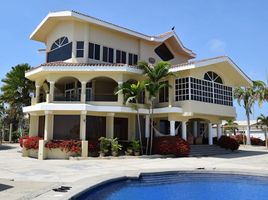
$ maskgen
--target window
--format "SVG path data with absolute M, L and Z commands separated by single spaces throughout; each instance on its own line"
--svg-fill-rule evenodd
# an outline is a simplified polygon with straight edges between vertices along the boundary
M 184 78 L 176 79 L 175 84 L 175 93 L 176 101 L 180 101 L 189 100 L 189 78 L 188 77 Z
M 52 44 L 50 51 L 47 54 L 47 62 L 62 61 L 66 60 L 70 58 L 71 58 L 72 54 L 72 42 L 69 42 L 67 37 L 62 37 L 58 39 Z
M 113 63 L 114 49 L 112 48 L 110 48 L 103 46 L 103 61 L 106 62 Z
M 129 53 L 128 56 L 128 64 L 131 65 L 137 65 L 138 56 L 135 54 Z
M 159 103 L 166 102 L 168 102 L 169 94 L 169 92 L 168 81 L 163 81 L 165 82 L 161 82 L 161 84 L 166 84 L 166 86 L 160 89 L 159 94 Z
M 98 60 L 100 60 L 100 45 L 92 43 L 89 43 L 89 47 L 88 58 Z
M 217 76 L 219 75 L 214 72 L 210 71 L 208 72 L 204 75 L 204 79 L 209 81 L 221 84 L 223 84 L 223 82 L 220 76 Z
M 165 43 L 163 43 L 155 49 L 155 53 L 164 61 L 168 61 L 174 58 L 173 54 L 171 52 L 168 48 Z
M 84 55 L 84 42 L 82 41 L 77 41 L 76 46 L 76 57 L 83 57 Z
M 125 51 L 117 50 L 116 51 L 116 63 L 121 63 L 126 64 L 126 52 Z

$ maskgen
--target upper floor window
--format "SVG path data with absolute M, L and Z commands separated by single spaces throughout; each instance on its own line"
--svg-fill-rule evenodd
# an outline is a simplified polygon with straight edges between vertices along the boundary
M 138 57 L 138 55 L 130 53 L 128 55 L 128 64 L 131 65 L 137 65 Z
M 114 54 L 114 49 L 112 48 L 110 48 L 103 46 L 103 61 L 106 62 L 113 63 L 114 59 L 113 60 Z
M 56 40 L 52 45 L 50 51 L 51 49 L 51 51 L 59 48 L 67 44 L 68 44 L 68 38 L 64 36 L 65 37 L 62 37 Z
M 223 82 L 220 76 L 214 72 L 210 71 L 208 72 L 204 75 L 204 79 L 209 81 L 221 84 L 223 84 Z
M 126 52 L 125 51 L 117 50 L 116 51 L 116 63 L 121 63 L 126 64 Z
M 71 58 L 72 54 L 72 42 L 69 42 L 68 38 L 64 36 L 56 40 L 52 45 L 49 52 L 47 52 L 47 62 L 62 61 L 66 60 Z
M 168 61 L 174 58 L 174 56 L 167 46 L 165 45 L 167 44 L 163 43 L 161 45 L 156 48 L 155 49 L 155 53 L 164 61 Z
M 82 41 L 77 41 L 76 46 L 76 57 L 83 57 L 84 55 L 84 42 Z
M 89 43 L 89 48 L 88 57 L 91 59 L 100 60 L 100 45 L 92 43 Z
M 166 86 L 160 89 L 159 94 L 159 103 L 168 102 L 169 96 L 169 92 L 168 81 L 162 81 L 164 82 L 160 82 L 166 84 Z

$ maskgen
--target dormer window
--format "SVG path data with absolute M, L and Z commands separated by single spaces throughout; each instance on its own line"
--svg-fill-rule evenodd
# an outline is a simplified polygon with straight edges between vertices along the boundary
M 156 48 L 155 49 L 155 53 L 164 61 L 168 61 L 174 58 L 174 56 L 165 43 L 162 43 L 161 45 Z
M 204 79 L 209 81 L 221 84 L 223 84 L 223 82 L 220 76 L 214 72 L 210 71 L 208 72 L 204 75 Z
M 72 42 L 69 42 L 68 38 L 64 36 L 56 40 L 52 45 L 49 52 L 47 54 L 47 62 L 62 61 L 66 60 L 71 58 L 72 54 Z

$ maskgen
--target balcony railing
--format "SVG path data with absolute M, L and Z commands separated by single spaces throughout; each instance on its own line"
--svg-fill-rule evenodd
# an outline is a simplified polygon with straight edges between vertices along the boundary
M 81 99 L 81 96 L 80 95 L 76 95 L 66 96 L 62 94 L 62 95 L 61 95 L 58 94 L 54 96 L 54 101 L 62 101 L 71 102 L 78 101 L 78 103 Z

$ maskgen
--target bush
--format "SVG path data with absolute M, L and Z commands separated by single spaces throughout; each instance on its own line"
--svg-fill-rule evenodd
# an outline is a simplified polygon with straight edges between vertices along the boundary
M 109 151 L 109 147 L 110 149 L 111 142 L 109 138 L 101 137 L 99 138 L 100 146 L 100 152 L 104 154 L 107 154 Z
M 223 148 L 232 150 L 233 151 L 238 149 L 239 148 L 239 144 L 236 139 L 226 136 L 221 136 L 221 137 L 218 142 L 218 145 Z
M 235 135 L 231 137 L 233 138 L 240 144 L 244 144 L 245 141 L 246 143 L 246 136 L 241 134 L 237 134 L 239 135 Z
M 250 138 L 251 142 L 251 145 L 259 145 L 257 146 L 263 145 L 263 141 L 261 139 L 253 137 Z
M 27 150 L 29 149 L 33 149 L 37 150 L 39 147 L 39 140 L 43 138 L 37 137 L 39 136 L 35 136 L 33 137 L 28 137 L 27 139 L 23 144 L 23 145 Z
M 24 139 L 28 139 L 29 137 L 29 135 L 24 135 L 26 136 L 21 137 L 19 140 L 20 147 L 23 147 L 23 141 Z
M 81 141 L 79 140 L 50 140 L 52 141 L 48 141 L 45 145 L 46 148 L 52 149 L 59 148 L 63 151 L 64 149 L 64 151 L 69 152 L 80 153 L 81 151 Z
M 154 139 L 154 153 L 164 155 L 172 154 L 178 156 L 188 156 L 190 152 L 190 146 L 188 142 L 182 139 L 177 136 L 164 136 L 162 137 L 158 137 Z

